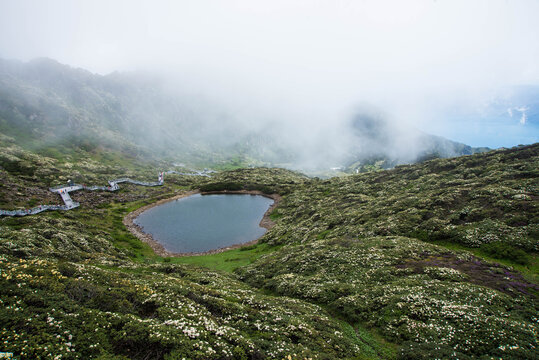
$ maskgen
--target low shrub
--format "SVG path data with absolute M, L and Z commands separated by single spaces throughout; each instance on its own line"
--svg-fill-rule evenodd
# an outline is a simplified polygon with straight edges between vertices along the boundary
M 220 182 L 218 183 L 211 183 L 200 186 L 200 191 L 204 192 L 221 191 L 236 191 L 243 190 L 243 185 L 239 183 L 233 182 Z
M 481 251 L 490 256 L 496 258 L 501 259 L 505 259 L 510 260 L 519 264 L 526 265 L 530 262 L 529 256 L 526 252 L 521 249 L 516 248 L 506 243 L 500 242 L 492 242 L 494 243 L 485 244 L 480 247 Z

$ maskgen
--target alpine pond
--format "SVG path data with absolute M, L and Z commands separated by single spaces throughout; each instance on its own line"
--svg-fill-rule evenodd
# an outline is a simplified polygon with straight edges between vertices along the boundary
M 206 195 L 196 194 L 191 196 L 166 203 L 148 210 L 139 215 L 134 222 L 161 244 L 169 251 L 177 253 L 194 253 L 205 252 L 230 246 L 249 242 L 258 238 L 264 234 L 266 230 L 258 225 L 264 214 L 272 204 L 273 200 L 262 196 L 238 194 L 220 194 Z

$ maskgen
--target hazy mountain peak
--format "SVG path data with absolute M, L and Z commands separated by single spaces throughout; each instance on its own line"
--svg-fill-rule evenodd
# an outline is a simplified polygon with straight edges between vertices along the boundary
M 4 95 L 0 105 L 6 134 L 26 133 L 26 137 L 33 137 L 32 143 L 53 144 L 63 142 L 66 136 L 94 141 L 100 146 L 104 143 L 113 147 L 135 147 L 159 157 L 167 156 L 187 162 L 193 161 L 209 163 L 239 158 L 242 163 L 271 164 L 307 171 L 325 171 L 331 168 L 344 168 L 354 172 L 373 161 L 383 161 L 385 167 L 416 161 L 423 158 L 455 156 L 479 151 L 465 145 L 425 134 L 388 116 L 384 111 L 368 105 L 360 106 L 348 121 L 340 121 L 330 127 L 303 121 L 289 122 L 287 117 L 253 121 L 249 118 L 257 113 L 237 113 L 232 109 L 208 98 L 178 91 L 161 77 L 148 72 L 115 73 L 105 76 L 95 75 L 85 70 L 73 68 L 48 58 L 39 58 L 26 63 L 4 61 L 0 91 Z

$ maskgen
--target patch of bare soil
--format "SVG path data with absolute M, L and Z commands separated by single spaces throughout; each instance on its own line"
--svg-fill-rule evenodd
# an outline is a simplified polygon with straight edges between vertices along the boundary
M 539 298 L 539 286 L 524 279 L 522 275 L 499 264 L 495 264 L 487 263 L 473 256 L 471 261 L 460 260 L 453 253 L 444 253 L 437 256 L 426 254 L 424 259 L 411 261 L 405 263 L 397 266 L 401 268 L 412 268 L 415 273 L 423 273 L 425 267 L 443 267 L 455 269 L 468 276 L 467 281 L 479 285 L 491 288 L 513 296 L 520 294 L 526 295 L 536 299 Z

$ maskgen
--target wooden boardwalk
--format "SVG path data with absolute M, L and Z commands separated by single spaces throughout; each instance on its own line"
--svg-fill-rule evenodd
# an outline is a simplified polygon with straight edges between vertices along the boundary
M 70 210 L 79 207 L 80 203 L 73 201 L 68 193 L 79 190 L 96 191 L 116 191 L 120 189 L 118 184 L 128 182 L 136 185 L 153 187 L 156 186 L 162 186 L 164 182 L 164 176 L 165 172 L 161 172 L 158 177 L 158 181 L 154 182 L 146 182 L 130 179 L 132 178 L 120 178 L 108 181 L 109 186 L 88 186 L 77 184 L 70 184 L 53 188 L 49 188 L 49 191 L 59 194 L 64 202 L 64 205 L 39 205 L 31 209 L 13 210 L 4 210 L 0 209 L 0 216 L 24 216 L 37 214 L 49 210 Z M 189 173 L 185 173 L 174 171 L 167 171 L 166 174 L 175 174 L 193 176 L 206 176 L 215 171 L 209 170 L 206 170 Z

